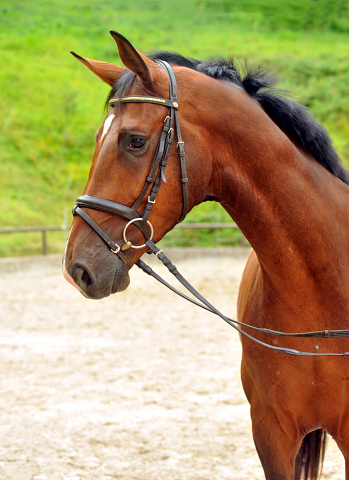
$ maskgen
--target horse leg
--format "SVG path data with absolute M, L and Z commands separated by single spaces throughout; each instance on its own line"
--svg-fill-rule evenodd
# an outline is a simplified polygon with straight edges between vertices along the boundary
M 337 438 L 335 438 L 338 447 L 343 455 L 343 456 L 345 460 L 345 480 L 349 480 L 349 437 L 344 440 L 340 440 Z
M 338 443 L 337 441 L 337 443 L 344 457 L 345 461 L 345 480 L 349 480 L 349 459 L 348 452 L 344 453 L 345 449 L 342 449 Z
M 302 438 L 295 440 L 291 438 L 291 435 L 287 435 L 281 427 L 278 419 L 273 409 L 269 409 L 262 405 L 256 407 L 252 405 L 251 410 L 253 437 L 257 452 L 264 470 L 266 480 L 293 480 L 295 473 L 295 462 L 296 456 L 302 442 Z

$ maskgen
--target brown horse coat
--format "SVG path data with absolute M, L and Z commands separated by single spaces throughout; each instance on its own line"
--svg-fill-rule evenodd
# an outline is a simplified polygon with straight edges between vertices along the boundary
M 242 279 L 238 303 L 238 319 L 248 324 L 287 332 L 348 328 L 349 298 L 349 189 L 343 171 L 338 176 L 322 164 L 305 141 L 292 137 L 292 125 L 283 129 L 277 124 L 282 113 L 267 112 L 268 99 L 260 97 L 259 102 L 240 86 L 224 79 L 218 80 L 191 68 L 173 65 L 178 85 L 179 118 L 186 149 L 189 193 L 189 209 L 206 200 L 218 201 L 236 222 L 254 249 L 249 259 Z M 266 349 L 243 337 L 242 382 L 250 404 L 254 441 L 268 480 L 299 478 L 303 460 L 306 474 L 315 479 L 323 437 L 315 444 L 307 442 L 315 437 L 311 432 L 324 430 L 334 437 L 346 460 L 346 474 L 349 479 L 349 412 L 349 364 L 347 358 L 294 357 Z M 110 109 L 103 125 L 97 133 L 97 144 L 90 174 L 84 193 L 131 206 L 139 194 L 149 170 L 165 115 L 163 108 L 149 103 L 134 103 Z M 99 298 L 125 289 L 129 284 L 128 269 L 119 258 L 111 254 L 103 242 L 80 217 L 75 217 L 65 252 L 64 268 L 66 277 L 88 297 Z M 127 95 L 150 95 L 168 98 L 168 78 L 162 67 L 136 50 L 123 36 L 113 32 L 123 64 L 134 74 Z M 182 211 L 182 202 L 177 151 L 172 149 L 166 169 L 167 183 L 162 183 L 150 219 L 154 229 L 154 240 L 158 241 L 177 223 Z M 349 351 L 349 339 L 285 339 L 259 333 L 255 337 L 272 344 L 312 352 Z M 76 56 L 97 76 L 118 91 L 125 75 L 124 68 Z M 104 212 L 91 211 L 90 216 L 117 242 L 127 221 Z M 128 249 L 125 254 L 132 266 L 146 250 Z M 131 243 L 143 243 L 142 233 L 135 227 L 129 229 Z M 140 215 L 145 206 L 146 198 L 139 208 Z M 295 461 L 303 440 L 303 450 Z M 317 137 L 308 142 L 316 145 Z

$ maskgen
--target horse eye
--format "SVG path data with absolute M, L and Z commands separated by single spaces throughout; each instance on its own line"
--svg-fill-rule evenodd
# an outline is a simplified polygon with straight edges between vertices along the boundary
M 145 144 L 145 140 L 141 138 L 134 138 L 130 141 L 129 148 L 134 149 L 138 149 L 142 148 Z

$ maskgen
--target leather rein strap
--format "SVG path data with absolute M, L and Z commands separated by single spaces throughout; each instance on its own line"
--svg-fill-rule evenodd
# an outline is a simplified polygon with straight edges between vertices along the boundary
M 124 103 L 151 103 L 168 107 L 168 115 L 166 116 L 153 162 L 140 195 L 131 208 L 115 202 L 87 195 L 79 196 L 73 209 L 73 215 L 80 215 L 102 239 L 114 254 L 116 254 L 130 269 L 131 265 L 123 250 L 130 248 L 142 248 L 143 246 L 133 246 L 126 238 L 126 230 L 132 222 L 140 229 L 146 240 L 144 245 L 148 247 L 148 253 L 154 253 L 157 257 L 176 278 L 197 300 L 190 297 L 179 291 L 159 276 L 147 265 L 140 259 L 135 263 L 138 267 L 184 299 L 218 316 L 240 333 L 261 346 L 286 354 L 297 356 L 323 357 L 328 356 L 349 356 L 349 352 L 339 353 L 324 353 L 306 352 L 272 345 L 257 339 L 239 327 L 244 327 L 251 330 L 278 336 L 323 338 L 344 337 L 349 337 L 349 330 L 327 330 L 314 332 L 292 333 L 286 333 L 264 328 L 259 328 L 231 319 L 220 312 L 187 282 L 167 256 L 152 241 L 152 227 L 148 219 L 162 181 L 166 183 L 165 169 L 174 135 L 174 124 L 176 129 L 178 150 L 180 161 L 181 178 L 183 197 L 183 210 L 179 223 L 185 218 L 188 207 L 188 193 L 184 145 L 181 135 L 177 111 L 179 107 L 177 99 L 177 89 L 175 76 L 171 66 L 163 61 L 157 61 L 168 73 L 170 98 L 166 99 L 143 96 L 129 96 L 113 98 L 109 101 L 111 106 Z M 114 214 L 123 217 L 129 221 L 125 227 L 123 233 L 125 244 L 117 245 L 92 219 L 82 208 L 84 207 Z M 138 214 L 137 210 L 151 184 L 151 191 L 142 217 Z
M 218 316 L 241 334 L 262 346 L 288 355 L 299 356 L 324 357 L 328 356 L 345 357 L 349 356 L 349 352 L 339 353 L 324 353 L 308 352 L 287 348 L 274 346 L 257 339 L 240 328 L 237 325 L 256 331 L 273 335 L 293 337 L 331 338 L 334 337 L 349 337 L 349 330 L 328 330 L 312 332 L 296 333 L 286 333 L 268 329 L 255 327 L 232 319 L 224 315 L 209 302 L 193 287 L 189 283 L 180 273 L 176 267 L 166 255 L 151 241 L 147 240 L 145 243 L 156 256 L 176 278 L 198 301 L 184 294 L 176 289 L 164 280 L 158 275 L 147 265 L 141 260 L 136 261 L 136 265 L 149 275 L 150 275 L 168 288 L 183 298 L 200 307 Z

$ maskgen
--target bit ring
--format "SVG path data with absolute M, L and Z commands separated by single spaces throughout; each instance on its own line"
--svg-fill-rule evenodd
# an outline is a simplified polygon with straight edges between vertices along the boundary
M 123 238 L 126 244 L 128 241 L 126 235 L 127 228 L 132 224 L 137 221 L 145 221 L 140 217 L 139 217 L 129 221 L 124 228 L 123 233 Z M 150 228 L 150 232 L 151 234 L 149 239 L 147 240 L 152 240 L 153 236 L 153 227 L 151 223 L 150 223 L 148 219 L 146 222 Z M 131 248 L 137 249 L 142 248 L 146 246 L 145 242 L 143 245 L 138 245 L 140 246 L 135 245 L 131 245 Z

